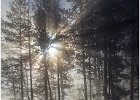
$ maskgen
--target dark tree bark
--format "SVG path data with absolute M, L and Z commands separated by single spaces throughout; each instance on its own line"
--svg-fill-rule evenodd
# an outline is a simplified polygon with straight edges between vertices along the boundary
M 58 83 L 58 100 L 60 100 L 60 69 L 59 66 L 60 68 L 59 63 L 58 59 L 59 60 L 57 55 L 57 71 Z
M 112 85 L 113 85 L 112 81 L 113 83 L 112 76 L 112 72 L 111 63 L 109 59 L 108 66 L 108 71 L 109 81 L 108 79 L 109 85 L 109 100 L 111 100 L 113 95 L 113 90 Z
M 104 53 L 104 100 L 108 100 L 107 91 L 107 55 L 108 54 Z
M 48 81 L 47 78 L 48 78 L 47 74 L 47 70 L 46 57 L 46 53 L 44 53 L 44 63 L 45 73 L 45 77 L 44 82 L 45 80 L 44 84 L 45 82 L 45 90 L 44 88 L 45 92 L 45 100 L 48 100 L 48 84 L 47 86 Z
M 132 51 L 131 62 L 131 70 L 130 83 L 130 100 L 134 100 L 134 92 L 133 94 L 134 90 L 134 55 Z
M 16 100 L 16 96 L 15 87 L 15 83 L 13 79 L 13 90 L 14 100 Z
M 20 71 L 21 77 L 20 75 L 21 79 L 20 77 L 21 81 L 21 100 L 24 100 L 24 96 L 23 85 L 23 64 L 22 59 L 23 61 L 22 56 L 22 40 L 21 31 L 21 27 L 19 32 L 20 36 Z M 20 22 L 20 27 L 21 25 L 21 20 Z
M 28 50 L 29 54 L 29 59 L 30 73 L 30 90 L 31 96 L 31 100 L 33 100 L 33 93 L 32 80 L 32 62 L 31 57 L 32 59 L 31 54 L 31 43 L 30 45 L 31 38 L 30 40 L 31 36 L 29 32 L 29 27 L 28 29 L 28 37 L 29 45 L 28 43 L 29 47 L 29 52 Z M 29 7 L 28 9 L 28 27 L 29 25 Z M 29 1 L 30 3 L 30 0 Z
M 64 100 L 64 92 L 63 79 L 63 74 L 62 76 L 63 73 L 61 69 L 60 74 L 61 86 L 61 91 L 62 97 L 61 95 L 62 99 L 63 100 Z
M 97 84 L 96 82 L 97 90 L 96 88 L 97 92 L 96 96 L 97 94 L 97 99 L 100 100 L 101 100 L 101 94 L 100 96 L 101 92 L 101 90 L 100 86 L 101 88 L 100 84 L 101 86 L 100 79 L 101 81 L 100 76 L 101 76 L 100 73 L 100 67 L 99 63 L 98 58 L 96 58 L 96 62 L 97 70 Z
M 50 100 L 53 100 L 51 89 L 49 77 L 48 70 L 47 72 L 47 78 L 49 91 Z
M 134 42 L 135 40 L 133 39 L 135 39 L 134 34 L 135 33 L 132 33 L 131 42 L 131 67 L 130 80 L 130 100 L 134 100 L 134 71 L 135 63 L 134 65 L 135 61 L 134 48 L 134 46 L 133 48 Z M 133 29 L 135 29 L 134 27 Z
M 88 100 L 87 93 L 87 88 L 86 77 L 86 73 L 85 62 L 85 58 L 84 45 L 83 48 L 83 55 L 82 53 L 83 57 L 83 63 L 82 67 L 83 65 L 83 70 L 84 82 L 84 89 L 85 93 L 84 91 L 85 100 Z
M 89 96 L 90 100 L 92 100 L 92 92 L 91 89 L 92 91 L 91 80 L 91 74 L 92 76 L 91 71 L 91 56 L 89 54 L 89 89 L 90 87 L 89 93 L 90 91 Z

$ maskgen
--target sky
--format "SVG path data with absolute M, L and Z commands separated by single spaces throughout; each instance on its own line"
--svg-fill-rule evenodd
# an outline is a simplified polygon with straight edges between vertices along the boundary
M 9 7 L 9 2 L 14 1 L 12 0 L 1 0 L 1 16 L 5 16 L 7 11 L 10 10 Z M 71 7 L 70 3 L 69 3 L 65 0 L 60 0 L 60 5 L 62 8 L 69 9 Z
M 9 10 L 9 2 L 13 0 L 1 0 L 1 16 L 5 16 L 7 11 Z
M 62 8 L 69 9 L 71 7 L 70 3 L 69 3 L 65 0 L 60 0 L 60 5 Z

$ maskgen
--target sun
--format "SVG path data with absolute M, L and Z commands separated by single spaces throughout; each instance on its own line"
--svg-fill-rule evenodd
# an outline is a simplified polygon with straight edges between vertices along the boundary
M 49 50 L 48 51 L 49 55 L 52 57 L 56 56 L 58 52 L 56 48 L 50 46 Z
M 54 57 L 52 58 L 56 57 L 55 58 L 58 56 L 62 56 L 61 55 L 60 47 L 61 49 L 62 47 L 61 43 L 52 43 L 49 47 L 47 51 L 49 56 L 50 57 Z
M 58 56 L 59 52 L 58 48 L 60 48 L 60 44 L 58 43 L 54 43 L 50 45 L 48 51 L 50 57 L 54 57 Z

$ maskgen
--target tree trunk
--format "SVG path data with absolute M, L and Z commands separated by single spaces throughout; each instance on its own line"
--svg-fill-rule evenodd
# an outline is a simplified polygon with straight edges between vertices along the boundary
M 85 64 L 85 60 L 84 47 L 83 48 L 83 70 L 84 82 L 84 88 L 85 94 L 84 92 L 85 100 L 88 100 L 87 95 L 87 88 L 86 77 L 86 73 Z
M 101 96 L 100 93 L 101 95 L 101 91 L 100 86 L 101 88 L 100 83 L 101 85 L 100 80 L 100 65 L 98 65 L 98 58 L 96 58 L 96 62 L 97 70 L 97 100 L 101 100 Z
M 20 74 L 21 84 L 21 100 L 24 100 L 24 96 L 23 85 L 23 63 L 22 59 L 23 61 L 22 56 L 22 39 L 21 26 L 21 16 L 20 19 L 20 25 L 19 23 L 20 27 L 19 31 L 20 41 L 20 72 L 21 76 Z M 21 14 L 21 6 L 20 8 L 20 16 Z
M 48 85 L 50 92 L 49 90 L 50 100 L 54 99 L 52 97 L 52 95 L 50 83 L 48 71 L 47 72 L 47 77 Z
M 91 58 L 89 54 L 89 84 L 90 92 L 89 90 L 90 93 L 90 97 L 89 95 L 90 100 L 92 100 L 92 92 L 91 89 L 92 91 L 91 82 L 91 74 L 92 76 L 91 71 L 91 64 L 90 60 Z
M 137 27 L 138 23 L 137 23 L 133 25 L 132 29 L 132 33 L 130 34 L 132 34 L 131 39 L 131 71 L 130 84 L 130 100 L 134 100 L 134 79 L 135 75 L 134 77 L 135 73 L 135 69 L 134 71 L 135 68 L 140 69 L 136 67 L 135 60 L 135 52 L 137 51 L 136 48 L 137 50 L 136 46 L 137 48 L 136 43 L 135 41 L 137 40 L 135 40 L 138 33 L 138 31 Z M 139 75 L 138 74 L 138 76 L 139 76 Z
M 23 85 L 23 68 L 22 55 L 22 41 L 21 32 L 21 28 L 20 30 L 20 71 L 21 77 L 20 75 L 21 83 L 21 100 L 24 100 L 24 96 Z M 20 24 L 21 26 L 21 22 L 20 20 Z
M 13 90 L 14 100 L 16 100 L 16 96 L 15 87 L 15 83 L 13 79 Z
M 46 52 L 44 55 L 44 61 L 45 73 L 45 80 L 44 78 L 45 84 L 45 100 L 48 100 L 48 89 L 47 82 L 48 84 L 47 79 L 47 70 L 46 57 Z
M 109 76 L 108 74 L 109 78 L 109 99 L 112 100 L 114 94 L 113 93 L 113 88 L 112 87 L 113 83 L 112 76 L 112 72 L 111 63 L 109 59 L 108 65 L 108 69 L 109 73 L 108 71 Z M 109 56 L 110 56 L 110 55 L 109 54 Z
M 58 100 L 60 100 L 60 81 L 59 83 L 60 80 L 60 76 L 59 78 L 60 73 L 59 66 L 60 68 L 59 63 L 58 59 L 59 60 L 57 55 L 57 64 L 58 74 L 57 72 L 58 76 L 57 74 L 58 80 Z
M 32 81 L 32 64 L 31 55 L 31 51 L 30 38 L 31 37 L 29 31 L 29 27 L 28 30 L 28 37 L 29 45 L 28 43 L 29 47 L 29 52 L 28 50 L 29 54 L 29 59 L 30 73 L 30 90 L 31 96 L 31 100 L 33 100 L 33 94 Z M 28 21 L 29 19 L 29 8 L 28 10 Z M 29 20 L 28 22 L 28 28 L 29 26 Z M 29 1 L 30 1 L 31 0 L 29 0 Z
M 130 83 L 130 100 L 134 100 L 134 66 L 135 68 L 134 59 L 135 58 L 134 55 L 133 49 L 132 47 L 132 51 L 131 62 L 131 70 Z
M 28 85 L 28 75 L 27 68 L 27 64 L 26 61 L 23 65 L 25 66 L 23 72 L 24 70 L 24 77 L 25 75 L 24 83 L 25 89 L 27 93 L 28 100 L 30 100 L 29 90 Z M 27 80 L 27 81 L 26 82 L 26 80 Z
M 16 96 L 15 85 L 14 74 L 14 70 L 12 66 L 12 74 L 13 80 L 12 80 L 13 92 L 14 100 L 16 100 Z M 11 65 L 14 65 L 12 63 L 11 61 Z
M 104 100 L 108 100 L 107 93 L 107 55 L 108 54 L 104 53 Z
M 64 100 L 64 93 L 63 80 L 62 71 L 61 69 L 60 76 L 61 84 L 61 88 L 62 100 Z

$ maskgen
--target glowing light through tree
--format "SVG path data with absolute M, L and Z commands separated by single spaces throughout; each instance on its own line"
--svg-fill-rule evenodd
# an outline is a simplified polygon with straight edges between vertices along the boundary
M 50 44 L 50 45 L 47 51 L 48 53 L 49 58 L 50 57 L 54 57 L 53 58 L 58 56 L 59 54 L 60 56 L 60 50 L 57 49 L 60 49 L 62 47 L 61 43 L 54 43 Z
M 50 47 L 48 50 L 49 56 L 53 57 L 57 55 L 58 52 L 57 49 L 51 46 Z

